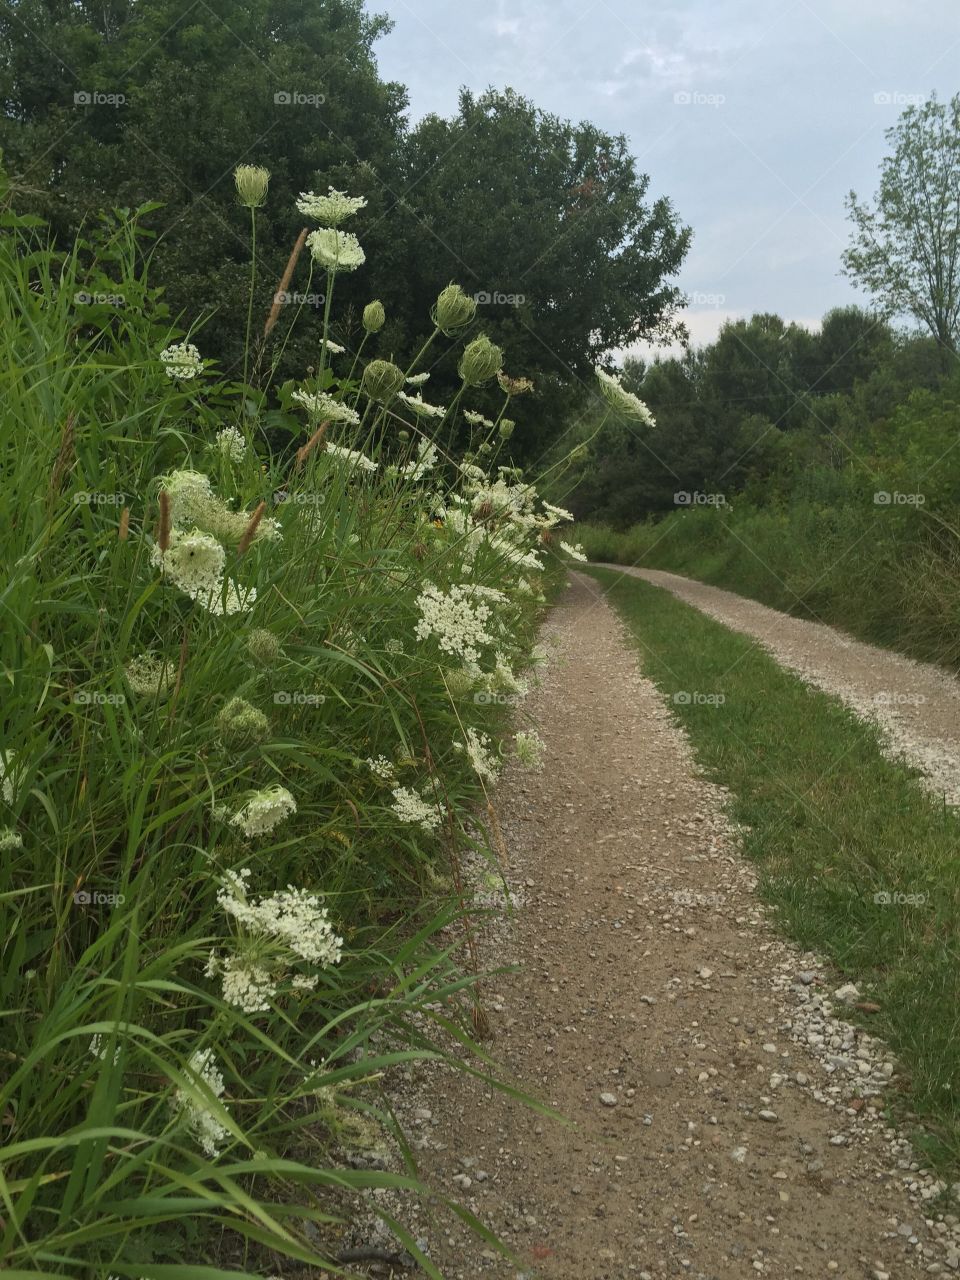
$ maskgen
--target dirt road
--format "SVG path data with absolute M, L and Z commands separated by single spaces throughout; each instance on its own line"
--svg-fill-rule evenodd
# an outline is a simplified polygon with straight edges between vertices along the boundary
M 841 699 L 858 714 L 878 724 L 890 754 L 900 756 L 923 772 L 927 787 L 951 804 L 960 804 L 960 680 L 940 668 L 859 641 L 831 627 L 793 617 L 736 594 L 671 573 L 606 564 L 611 569 L 643 579 L 668 591 L 734 630 L 748 635 L 782 664 L 811 684 Z
M 556 649 L 531 707 L 548 748 L 542 773 L 509 772 L 497 797 L 510 852 L 509 879 L 522 899 L 516 914 L 492 925 L 484 944 L 485 963 L 516 962 L 521 970 L 486 989 L 494 1035 L 490 1049 L 508 1074 L 570 1119 L 565 1128 L 475 1081 L 432 1069 L 400 1111 L 417 1138 L 423 1170 L 435 1183 L 460 1199 L 517 1251 L 519 1264 L 506 1264 L 454 1220 L 420 1226 L 434 1257 L 449 1277 L 535 1277 L 582 1280 L 658 1277 L 895 1277 L 955 1270 L 960 1263 L 957 1218 L 917 1207 L 930 1185 L 882 1120 L 883 1096 L 897 1086 L 896 1067 L 879 1044 L 842 1021 L 843 1001 L 819 962 L 777 939 L 754 892 L 754 879 L 722 814 L 723 793 L 697 777 L 688 746 L 656 690 L 641 674 L 614 614 L 591 579 L 579 575 L 547 625 Z

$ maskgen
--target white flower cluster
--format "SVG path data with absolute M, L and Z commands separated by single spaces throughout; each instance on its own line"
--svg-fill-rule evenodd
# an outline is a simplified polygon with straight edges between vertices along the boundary
M 365 197 L 350 197 L 330 186 L 327 195 L 321 195 L 310 192 L 302 193 L 296 202 L 296 208 L 307 217 L 311 217 L 326 227 L 336 227 L 368 204 Z
M 375 472 L 378 468 L 378 464 L 362 453 L 345 447 L 329 443 L 326 448 L 326 455 L 338 462 L 348 465 L 351 469 L 368 472 Z
M 477 774 L 482 780 L 492 783 L 496 781 L 499 773 L 499 764 L 493 752 L 489 737 L 476 731 L 469 726 L 466 730 L 466 752 L 472 766 Z
M 236 956 L 219 957 L 212 951 L 204 973 L 209 977 L 221 975 L 223 1001 L 248 1013 L 262 1012 L 271 1010 L 271 1002 L 277 996 L 277 985 L 271 972 L 261 965 Z
M 398 474 L 412 482 L 418 482 L 435 467 L 438 457 L 438 449 L 430 440 L 423 439 L 417 444 L 417 458 L 398 467 Z
M 185 534 L 173 529 L 170 533 L 168 549 L 163 553 L 157 544 L 151 549 L 151 562 L 182 592 L 205 607 L 211 614 L 220 615 L 249 611 L 256 599 L 256 589 L 251 588 L 244 592 L 233 582 L 224 583 L 223 577 L 226 555 L 224 548 L 214 537 L 197 529 Z
M 559 545 L 564 552 L 571 558 L 577 561 L 585 562 L 589 559 L 579 544 L 575 546 L 561 540 Z
M 399 786 L 393 789 L 393 811 L 401 822 L 418 825 L 427 831 L 434 831 L 439 827 L 442 815 L 437 803 L 427 800 L 410 788 Z
M 215 439 L 215 446 L 220 453 L 231 462 L 240 464 L 246 455 L 246 441 L 239 429 L 233 426 L 228 426 L 217 432 Z
M 203 363 L 198 348 L 192 343 L 185 342 L 177 344 L 172 344 L 160 353 L 160 360 L 168 377 L 175 380 L 186 381 L 195 378 L 203 371 Z
M 311 392 L 299 389 L 292 392 L 291 399 L 306 408 L 311 421 L 331 420 L 354 426 L 359 425 L 360 417 L 355 410 L 322 391 Z
M 443 418 L 447 412 L 447 408 L 440 406 L 435 406 L 423 401 L 421 394 L 413 395 L 404 392 L 400 392 L 397 397 L 402 401 L 420 417 Z
M 395 768 L 392 762 L 386 756 L 380 755 L 375 758 L 367 758 L 365 762 L 372 773 L 381 780 L 391 782 L 395 780 Z
M 307 244 L 315 261 L 321 266 L 330 271 L 352 271 L 364 264 L 365 254 L 356 236 L 348 232 L 342 232 L 330 226 L 313 231 L 307 238 Z
M 169 498 L 172 525 L 179 530 L 194 528 L 211 535 L 219 541 L 230 544 L 238 544 L 247 533 L 253 514 L 247 511 L 234 511 L 214 493 L 209 477 L 199 472 L 188 470 L 178 470 L 161 477 L 160 485 Z M 268 517 L 260 519 L 253 536 L 255 541 L 280 539 L 282 535 L 276 520 Z
M 416 602 L 420 615 L 416 628 L 417 639 L 425 640 L 433 636 L 443 652 L 461 657 L 467 662 L 478 662 L 481 648 L 493 643 L 495 638 L 486 628 L 492 613 L 491 606 L 482 599 L 476 599 L 469 585 L 453 585 L 446 594 L 433 584 L 427 583 Z
M 247 881 L 252 873 L 248 867 L 239 872 L 227 874 L 227 884 L 217 895 L 218 904 L 245 929 L 254 934 L 264 935 L 282 944 L 302 960 L 323 967 L 338 964 L 342 953 L 343 939 L 335 934 L 326 909 L 320 898 L 292 885 L 254 901 L 249 901 Z
M 200 1146 L 210 1158 L 216 1158 L 220 1153 L 223 1142 L 230 1137 L 229 1131 L 204 1102 L 186 1091 L 178 1088 L 174 1096 L 174 1102 Z M 196 1078 L 195 1085 L 210 1092 L 217 1099 L 221 1098 L 225 1090 L 224 1078 L 217 1065 L 214 1051 L 208 1048 L 194 1052 L 188 1063 L 189 1074 Z
M 648 406 L 635 395 L 624 388 L 618 378 L 598 368 L 596 372 L 600 385 L 601 393 L 609 405 L 622 416 L 639 421 L 650 427 L 655 426 L 655 420 Z
M 269 833 L 288 816 L 297 811 L 296 803 L 291 793 L 282 786 L 276 786 L 253 792 L 241 808 L 231 818 L 232 824 L 240 828 L 246 836 L 251 837 Z

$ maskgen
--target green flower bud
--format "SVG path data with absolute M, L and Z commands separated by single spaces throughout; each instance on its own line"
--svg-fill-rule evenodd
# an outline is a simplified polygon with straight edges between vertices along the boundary
M 492 447 L 489 443 L 485 442 L 478 447 L 478 453 L 483 456 L 489 455 L 492 451 Z
M 247 650 L 256 663 L 267 668 L 275 663 L 280 657 L 282 652 L 280 641 L 271 631 L 263 628 L 254 628 L 249 634 L 247 641 Z
M 499 434 L 501 439 L 505 441 L 510 439 L 513 433 L 516 423 L 512 420 L 506 418 L 501 420 L 499 427 Z
M 400 368 L 391 362 L 383 360 L 373 360 L 365 367 L 362 378 L 362 388 L 371 399 L 385 404 L 392 400 L 404 384 L 404 373 Z
M 252 744 L 266 739 L 270 733 L 270 724 L 265 714 L 240 697 L 234 697 L 225 705 L 216 718 L 216 726 L 223 741 L 228 744 L 240 746 Z
M 364 309 L 362 319 L 364 329 L 369 334 L 375 334 L 383 328 L 386 318 L 384 306 L 378 299 L 366 305 Z
M 475 317 L 477 302 L 468 297 L 458 284 L 450 284 L 439 295 L 431 313 L 434 324 L 448 337 L 454 336 L 469 325 Z
M 234 172 L 236 188 L 240 204 L 251 209 L 261 207 L 266 202 L 270 173 L 266 168 L 249 165 L 238 165 Z
M 400 441 L 404 442 L 409 441 L 410 437 L 410 433 L 407 429 L 402 429 L 397 433 Z
M 461 377 L 468 386 L 479 386 L 493 378 L 501 369 L 503 361 L 503 350 L 497 346 L 485 335 L 480 335 L 465 347 L 458 369 Z

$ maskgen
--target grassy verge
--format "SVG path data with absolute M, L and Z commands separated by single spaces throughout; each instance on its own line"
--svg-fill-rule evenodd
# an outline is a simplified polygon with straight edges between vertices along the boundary
M 599 524 L 583 524 L 575 531 L 590 559 L 674 571 L 733 591 L 794 615 L 838 626 L 863 639 L 922 659 L 960 667 L 960 637 L 955 622 L 960 604 L 960 539 L 955 531 L 955 506 L 945 502 L 939 513 L 925 507 L 876 503 L 867 488 L 855 494 L 818 502 L 796 494 L 786 505 L 755 506 L 744 498 L 725 508 L 706 507 L 684 508 L 659 521 L 639 524 L 623 531 Z
M 912 771 L 883 757 L 875 731 L 831 698 L 812 689 L 780 667 L 751 642 L 649 584 L 605 570 L 593 570 L 636 639 L 645 672 L 670 699 L 706 773 L 731 791 L 731 817 L 745 828 L 745 852 L 759 867 L 763 895 L 775 905 L 785 930 L 803 946 L 827 955 L 851 979 L 868 986 L 881 1011 L 870 1017 L 870 1031 L 888 1040 L 905 1069 L 904 1111 L 919 1118 L 926 1133 L 917 1140 L 938 1163 L 955 1166 L 960 1160 L 960 1104 L 954 1088 L 960 1073 L 960 948 L 960 822 L 955 814 L 922 792 Z M 913 902 L 885 903 L 875 895 L 917 895 Z M 674 701 L 680 692 L 720 697 Z

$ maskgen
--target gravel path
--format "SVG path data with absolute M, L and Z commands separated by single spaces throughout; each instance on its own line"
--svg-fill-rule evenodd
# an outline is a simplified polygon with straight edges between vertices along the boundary
M 755 879 L 722 812 L 723 792 L 697 776 L 688 745 L 655 687 L 642 676 L 618 621 L 593 581 L 579 575 L 545 628 L 556 649 L 530 707 L 548 748 L 542 773 L 508 772 L 496 797 L 510 858 L 506 876 L 520 898 L 518 910 L 493 920 L 482 942 L 484 965 L 517 963 L 520 970 L 485 984 L 493 1053 L 502 1073 L 553 1106 L 572 1123 L 563 1126 L 473 1079 L 430 1064 L 401 1081 L 397 1106 L 428 1180 L 462 1201 L 515 1250 L 520 1262 L 507 1264 L 452 1217 L 413 1223 L 446 1276 L 583 1280 L 665 1277 L 895 1277 L 953 1272 L 960 1265 L 956 1186 L 933 1211 L 935 1185 L 881 1118 L 884 1094 L 898 1086 L 896 1068 L 881 1044 L 841 1020 L 845 1001 L 859 998 L 855 990 L 833 995 L 837 983 L 814 956 L 801 954 L 776 936 L 754 892 Z
M 663 588 L 732 629 L 748 635 L 782 664 L 811 684 L 839 698 L 861 716 L 879 725 L 890 756 L 900 756 L 923 773 L 926 787 L 953 805 L 960 804 L 960 681 L 943 669 L 858 641 L 826 625 L 799 619 L 728 591 L 667 572 L 612 565 L 602 565 Z

